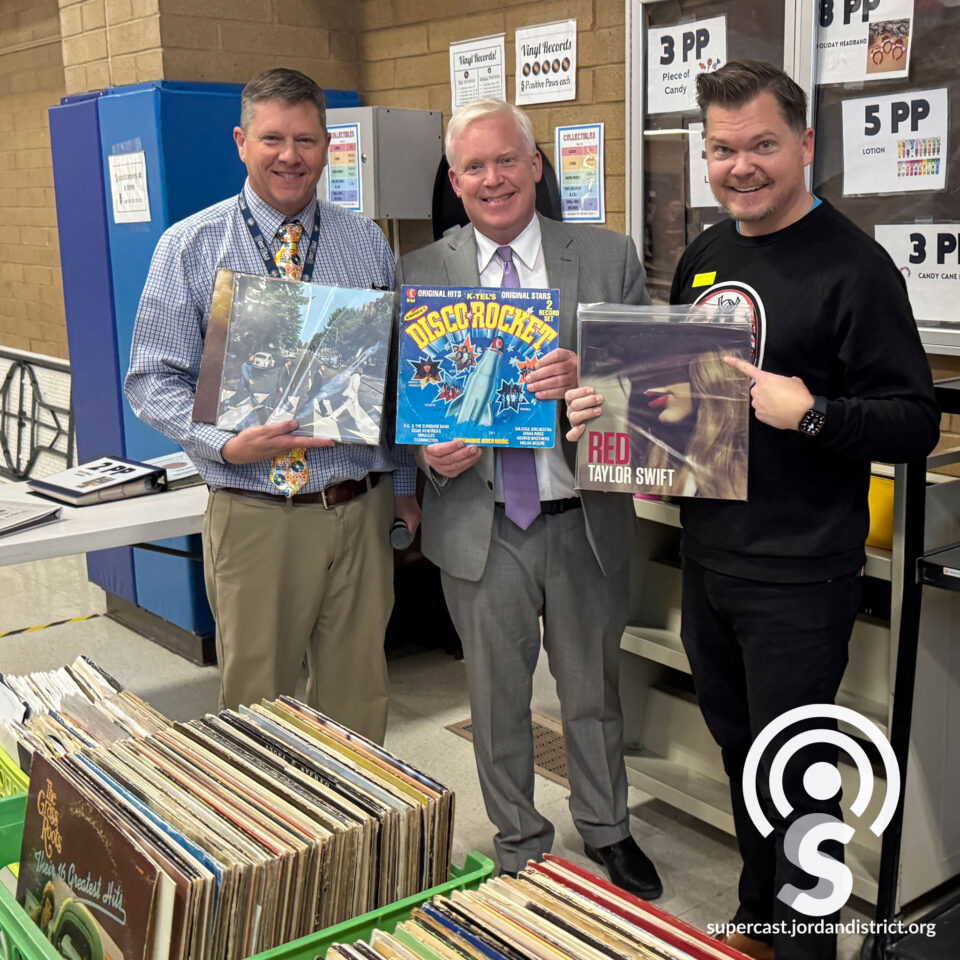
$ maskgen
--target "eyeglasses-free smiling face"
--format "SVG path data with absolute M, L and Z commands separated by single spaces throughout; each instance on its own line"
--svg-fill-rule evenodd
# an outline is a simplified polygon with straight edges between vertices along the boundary
M 536 185 L 543 175 L 540 151 L 530 153 L 512 117 L 507 114 L 494 114 L 471 122 L 453 145 L 454 162 L 449 172 L 450 180 L 455 192 L 461 199 L 469 219 L 478 231 L 499 244 L 508 244 L 518 236 L 533 218 L 536 204 Z
M 747 236 L 758 236 L 775 232 L 800 219 L 814 203 L 804 184 L 804 168 L 813 160 L 814 132 L 810 127 L 799 135 L 785 120 L 774 95 L 765 91 L 740 107 L 728 108 L 714 104 L 707 107 L 705 131 L 708 174 L 711 188 L 716 198 L 740 224 L 741 233 Z
M 258 196 L 279 212 L 291 216 L 302 210 L 315 194 L 317 184 L 326 164 L 329 135 L 322 125 L 316 104 L 310 101 L 289 104 L 274 100 L 266 100 L 255 103 L 253 115 L 246 131 L 239 127 L 235 128 L 234 135 L 240 158 L 246 166 L 251 187 Z

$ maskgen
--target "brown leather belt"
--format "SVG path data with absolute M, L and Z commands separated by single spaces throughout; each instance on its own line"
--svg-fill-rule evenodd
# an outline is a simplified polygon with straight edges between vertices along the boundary
M 362 495 L 376 486 L 383 473 L 370 472 L 361 480 L 348 479 L 331 485 L 320 491 L 297 494 L 289 498 L 282 495 L 231 487 L 218 487 L 217 490 L 233 494 L 282 504 L 289 503 L 294 506 L 300 505 L 319 504 L 328 509 L 348 502 Z

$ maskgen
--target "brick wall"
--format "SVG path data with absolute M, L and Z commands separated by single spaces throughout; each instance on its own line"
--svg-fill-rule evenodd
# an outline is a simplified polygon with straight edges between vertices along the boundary
M 163 52 L 163 75 L 165 79 L 229 82 L 244 82 L 262 70 L 281 65 L 301 70 L 311 76 L 323 87 L 356 90 L 360 84 L 356 44 L 356 28 L 360 4 L 348 0 L 164 0 L 160 0 L 160 36 Z
M 210 0 L 60 0 L 65 81 L 69 93 L 159 79 L 219 82 L 244 82 L 259 71 L 282 63 L 302 70 L 327 87 L 357 89 L 359 78 L 355 47 L 357 4 L 342 0 Z
M 515 29 L 568 18 L 577 19 L 578 45 L 577 100 L 528 107 L 538 145 L 553 164 L 555 126 L 595 121 L 604 122 L 607 224 L 608 228 L 625 231 L 625 141 L 624 106 L 625 14 L 623 0 L 553 0 L 549 2 L 462 0 L 455 5 L 436 0 L 362 0 L 359 24 L 360 85 L 366 104 L 440 110 L 447 122 L 450 112 L 449 43 L 504 32 L 508 101 L 515 95 Z M 430 225 L 403 223 L 401 231 L 402 250 L 433 240 Z
M 162 74 L 159 22 L 159 0 L 59 0 L 65 84 L 68 94 L 160 78 Z
M 66 353 L 66 341 L 46 107 L 59 101 L 64 92 L 57 0 L 2 0 L 0 7 L 0 345 L 63 357 Z

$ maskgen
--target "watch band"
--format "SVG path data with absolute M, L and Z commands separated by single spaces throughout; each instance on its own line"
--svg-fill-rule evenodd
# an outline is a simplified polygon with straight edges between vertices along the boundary
M 825 424 L 827 405 L 826 397 L 814 396 L 812 406 L 803 416 L 798 425 L 798 432 L 805 436 L 814 437 L 818 435 Z

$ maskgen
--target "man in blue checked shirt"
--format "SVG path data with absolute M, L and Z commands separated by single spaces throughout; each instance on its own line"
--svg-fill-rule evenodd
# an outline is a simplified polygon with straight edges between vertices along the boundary
M 249 175 L 241 193 L 188 217 L 164 232 L 155 251 L 137 314 L 125 393 L 136 415 L 181 445 L 192 458 L 211 491 L 203 532 L 206 587 L 215 618 L 222 705 L 232 707 L 295 691 L 305 656 L 308 667 L 306 698 L 310 704 L 380 743 L 386 728 L 388 690 L 383 638 L 393 603 L 393 564 L 388 532 L 395 515 L 415 531 L 421 515 L 414 495 L 416 467 L 407 451 L 293 436 L 297 421 L 248 427 L 236 435 L 192 420 L 191 414 L 217 269 L 281 276 L 275 260 L 291 223 L 301 236 L 300 250 L 317 252 L 303 261 L 301 279 L 334 286 L 393 288 L 394 258 L 382 233 L 372 221 L 316 199 L 316 186 L 325 165 L 328 141 L 323 93 L 313 80 L 298 72 L 277 67 L 254 78 L 242 91 L 241 123 L 233 134 Z M 290 497 L 279 493 L 270 479 L 272 460 L 285 457 L 304 447 L 308 482 Z

